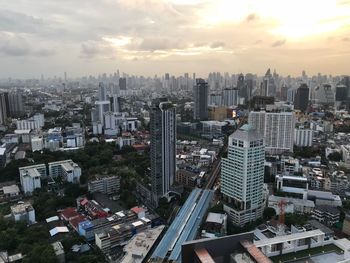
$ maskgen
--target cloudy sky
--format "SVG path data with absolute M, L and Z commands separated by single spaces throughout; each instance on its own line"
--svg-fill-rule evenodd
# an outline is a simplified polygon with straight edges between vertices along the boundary
M 350 74 L 350 0 L 162 0 L 0 0 L 0 77 L 39 77 L 42 72 L 46 76 L 62 76 L 65 70 L 69 76 L 77 76 L 113 72 L 117 69 L 131 74 L 158 75 L 165 73 L 179 74 L 195 72 L 200 76 L 212 71 L 231 72 L 250 72 L 262 75 L 268 67 L 274 68 L 281 74 L 299 75 L 304 68 L 309 75 L 319 72 L 330 74 Z

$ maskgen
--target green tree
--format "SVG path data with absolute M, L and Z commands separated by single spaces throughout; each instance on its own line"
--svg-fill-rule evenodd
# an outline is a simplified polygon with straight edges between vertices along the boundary
M 340 153 L 336 151 L 328 155 L 328 159 L 331 161 L 333 161 L 338 162 L 342 160 L 342 156 L 341 153 Z
M 270 220 L 276 216 L 276 212 L 274 208 L 268 207 L 266 207 L 263 212 L 263 218 L 266 220 Z

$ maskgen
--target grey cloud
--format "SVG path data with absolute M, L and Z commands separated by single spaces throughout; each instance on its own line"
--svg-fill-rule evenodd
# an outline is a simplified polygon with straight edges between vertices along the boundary
M 186 47 L 187 46 L 179 41 L 167 38 L 162 38 L 152 37 L 148 37 L 150 38 L 145 38 L 139 46 L 139 47 L 141 50 L 150 51 L 162 50 L 177 49 Z
M 31 41 L 28 41 L 25 37 L 12 34 L 8 34 L 2 33 L 0 31 L 0 54 L 4 56 L 13 56 L 17 57 L 22 56 L 26 56 L 45 57 L 54 55 L 56 53 L 54 49 L 44 48 L 39 45 L 34 46 Z
M 271 47 L 276 47 L 283 46 L 286 42 L 286 40 L 284 39 L 282 40 L 278 40 L 273 43 L 272 43 Z
M 225 46 L 225 43 L 221 41 L 217 41 L 213 42 L 210 46 L 210 48 L 215 49 L 216 48 L 220 48 Z
M 0 31 L 23 32 L 35 32 L 39 30 L 39 27 L 45 26 L 43 19 L 33 16 L 28 15 L 21 13 L 8 10 L 0 9 Z
M 81 44 L 80 55 L 81 58 L 86 58 L 88 59 L 101 56 L 106 57 L 112 57 L 115 55 L 115 51 L 112 46 L 105 41 L 98 41 L 90 40 Z
M 249 14 L 246 19 L 246 21 L 250 22 L 251 21 L 255 20 L 259 17 L 255 14 L 253 13 L 251 14 Z

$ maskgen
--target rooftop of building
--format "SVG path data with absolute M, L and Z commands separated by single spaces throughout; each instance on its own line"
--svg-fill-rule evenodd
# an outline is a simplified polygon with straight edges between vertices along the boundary
M 225 220 L 226 216 L 225 214 L 216 213 L 210 212 L 207 217 L 206 222 L 221 224 L 223 224 L 224 220 Z
M 1 189 L 3 189 L 3 193 L 6 195 L 16 194 L 20 192 L 19 188 L 18 186 L 14 184 L 15 185 L 5 186 Z
M 336 215 L 341 213 L 340 212 L 338 208 L 333 206 L 327 205 L 316 205 L 314 209 L 314 211 L 317 210 L 319 211 L 328 213 Z
M 245 124 L 240 128 L 230 135 L 230 138 L 239 140 L 248 141 L 255 141 L 253 140 L 263 139 L 262 135 L 259 134 L 251 125 L 247 124 Z
M 155 227 L 157 228 L 147 230 L 136 235 L 135 235 L 123 249 L 126 254 L 122 260 L 121 262 L 124 263 L 134 262 L 137 263 L 141 263 L 144 259 L 162 232 L 164 228 L 163 224 L 162 226 Z
M 15 205 L 11 206 L 11 213 L 14 214 L 21 214 L 29 211 L 33 211 L 35 209 L 31 206 L 33 205 L 29 202 L 22 202 L 20 203 L 19 203 Z

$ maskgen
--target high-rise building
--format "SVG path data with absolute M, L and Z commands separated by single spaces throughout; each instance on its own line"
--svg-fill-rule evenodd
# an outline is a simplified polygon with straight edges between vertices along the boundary
M 0 93 L 0 125 L 1 125 L 5 124 L 7 119 L 8 115 L 6 104 L 6 97 L 4 93 Z
M 100 81 L 99 86 L 99 92 L 98 90 L 99 94 L 98 92 L 99 101 L 103 101 L 107 100 L 107 88 L 102 81 L 101 83 Z
M 304 83 L 300 85 L 295 94 L 294 101 L 294 109 L 304 112 L 307 110 L 309 99 L 309 89 L 307 85 L 307 84 Z
M 208 93 L 209 87 L 208 89 L 208 84 L 204 79 L 198 78 L 200 79 L 196 79 L 196 85 L 195 85 L 193 90 L 194 100 L 194 120 L 204 120 L 208 119 Z
M 119 78 L 119 86 L 120 90 L 126 90 L 127 89 L 126 78 Z
M 293 152 L 294 133 L 295 127 L 295 117 L 293 112 L 275 112 L 257 111 L 253 111 L 249 113 L 248 123 L 254 127 L 258 132 L 264 136 L 265 144 L 265 149 L 267 153 L 274 154 L 280 154 L 286 152 Z
M 239 74 L 237 82 L 237 86 L 238 92 L 239 97 L 244 98 L 246 99 L 247 97 L 247 91 L 244 78 L 244 76 L 241 72 L 241 74 Z
M 271 71 L 269 68 L 266 73 L 262 83 L 261 84 L 261 88 L 260 95 L 263 96 L 275 96 L 276 94 L 276 88 L 275 81 L 271 73 Z
M 119 113 L 120 111 L 119 97 L 116 95 L 114 95 L 111 97 L 110 98 L 111 111 L 115 113 Z
M 238 96 L 239 90 L 234 88 L 235 89 L 229 89 L 227 88 L 223 90 L 222 101 L 223 106 L 229 107 L 233 106 L 237 106 L 238 104 L 239 99 Z
M 153 199 L 156 204 L 159 199 L 169 191 L 175 179 L 176 165 L 176 109 L 174 104 L 164 98 L 154 100 L 150 114 L 150 124 L 151 146 L 151 174 Z
M 23 97 L 21 93 L 13 92 L 9 93 L 8 92 L 7 98 L 8 96 L 8 115 L 11 117 L 18 117 L 24 114 L 24 108 Z
M 249 222 L 254 221 L 261 217 L 264 205 L 263 198 L 264 170 L 265 153 L 263 137 L 250 125 L 246 124 L 229 136 L 228 156 L 222 160 L 221 181 L 221 191 L 226 201 L 224 205 L 224 209 L 228 214 L 232 222 L 236 225 L 242 226 Z

